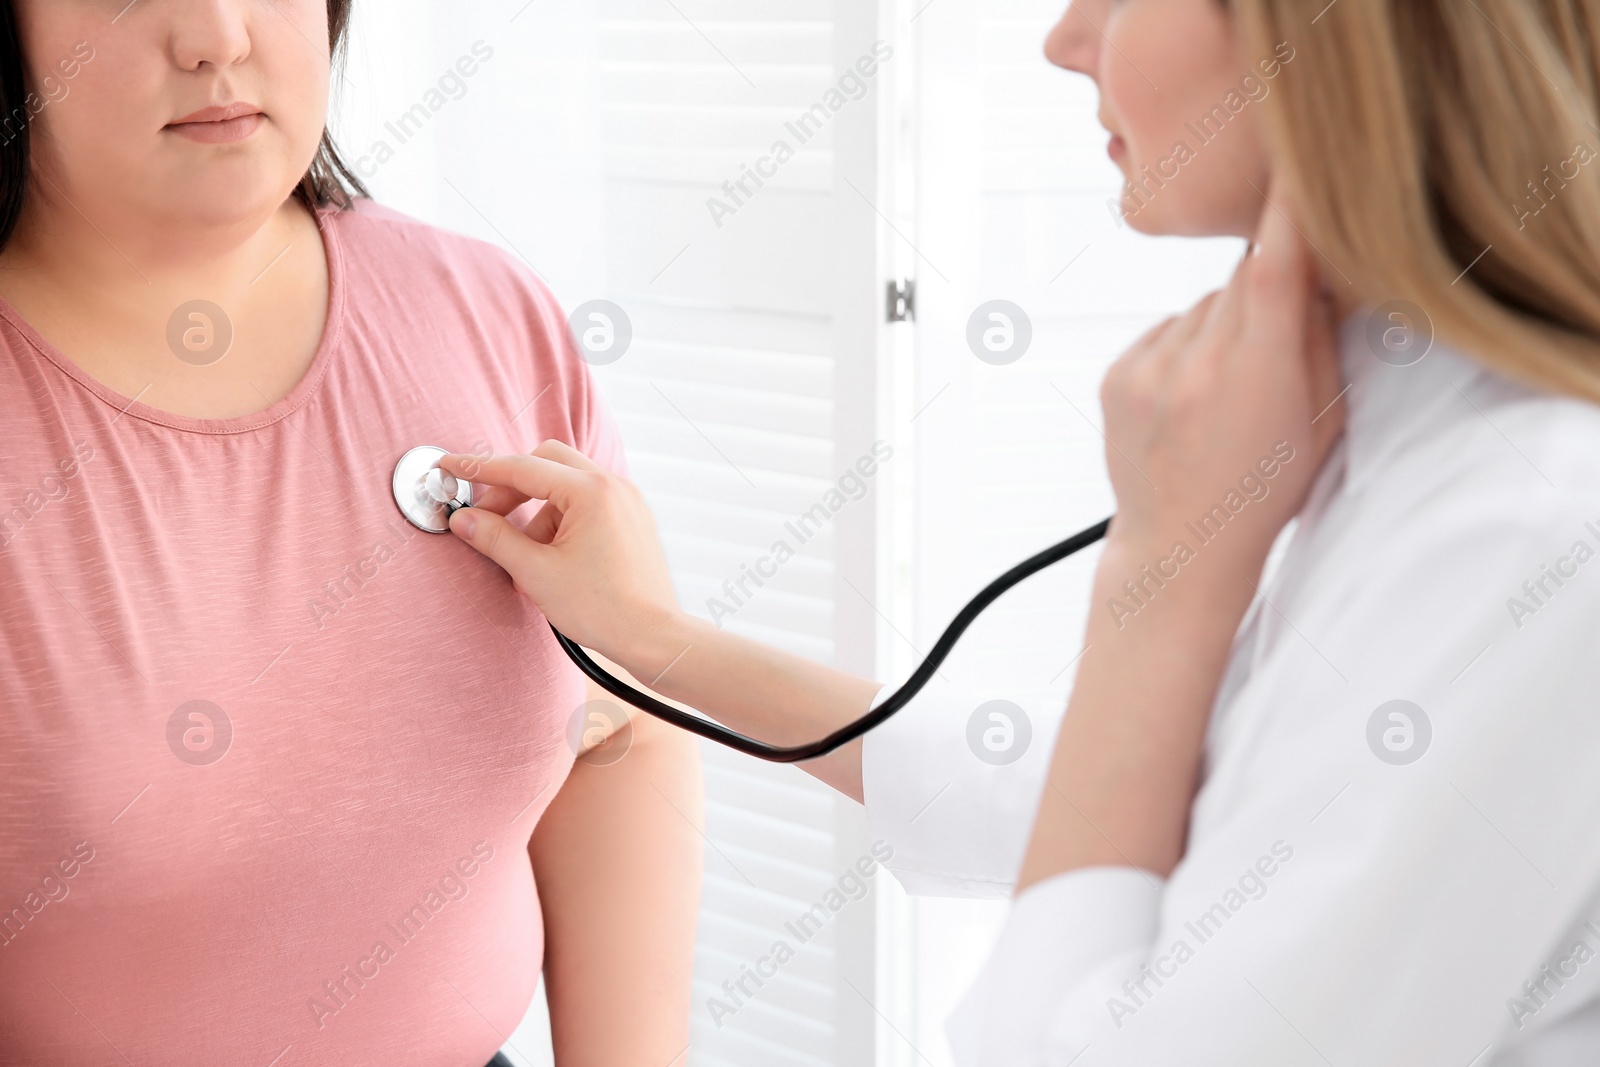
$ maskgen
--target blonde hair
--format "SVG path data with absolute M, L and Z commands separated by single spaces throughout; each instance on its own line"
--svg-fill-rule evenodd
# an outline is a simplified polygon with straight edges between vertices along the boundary
M 1439 339 L 1530 385 L 1600 402 L 1600 130 L 1595 107 L 1600 78 L 1600 0 L 1335 0 L 1231 0 L 1248 55 L 1268 55 L 1284 40 L 1297 50 L 1265 112 L 1275 165 L 1301 206 L 1305 236 L 1336 269 L 1327 274 L 1336 288 L 1344 275 L 1358 301 L 1376 307 L 1397 299 L 1412 302 L 1427 314 Z

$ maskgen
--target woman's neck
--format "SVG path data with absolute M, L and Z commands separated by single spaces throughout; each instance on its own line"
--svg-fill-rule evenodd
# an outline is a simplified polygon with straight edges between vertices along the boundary
M 108 388 L 162 410 L 202 418 L 228 418 L 262 411 L 292 391 L 314 359 L 326 320 L 330 279 L 317 219 L 294 197 L 261 218 L 171 225 L 115 218 L 113 212 L 75 204 L 46 183 L 33 191 L 13 239 L 0 255 L 0 292 L 40 334 L 80 368 Z M 215 336 L 228 337 L 226 348 L 186 350 L 191 337 L 204 342 Z M 197 300 L 212 305 L 203 320 L 193 320 L 188 312 Z
M 303 236 L 311 219 L 308 211 L 295 197 L 259 216 L 225 220 L 131 220 L 72 201 L 47 179 L 34 182 L 12 239 L 0 254 L 0 272 L 25 271 L 65 291 L 77 290 L 85 297 L 101 293 L 112 306 L 145 301 L 158 294 L 207 292 L 226 297 L 248 290 L 266 267 L 297 234 Z

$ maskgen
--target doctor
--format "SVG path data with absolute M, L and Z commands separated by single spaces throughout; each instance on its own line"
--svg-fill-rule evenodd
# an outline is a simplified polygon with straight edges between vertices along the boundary
M 1142 337 L 1111 369 L 1101 394 L 1117 513 L 1096 574 L 1085 649 L 1046 780 L 986 794 L 960 773 L 967 710 L 925 701 L 806 770 L 859 801 L 896 852 L 895 873 L 914 892 L 1014 896 L 1011 915 L 986 967 L 949 1024 L 962 1067 L 1088 1064 L 1555 1066 L 1600 1063 L 1600 655 L 1600 410 L 1600 181 L 1574 161 L 1593 137 L 1597 52 L 1589 4 L 1440 0 L 1087 0 L 1073 5 L 1048 39 L 1049 58 L 1096 81 L 1131 224 L 1149 233 L 1253 237 L 1228 287 Z M 563 445 L 519 457 L 448 457 L 442 467 L 492 488 L 480 508 L 457 512 L 452 531 L 501 565 L 559 628 L 672 698 L 773 744 L 813 740 L 866 712 L 880 686 L 725 633 L 679 610 L 649 513 L 632 487 Z M 549 502 L 524 531 L 500 517 L 529 498 Z M 1189 124 L 1210 113 L 1221 129 L 1196 145 Z

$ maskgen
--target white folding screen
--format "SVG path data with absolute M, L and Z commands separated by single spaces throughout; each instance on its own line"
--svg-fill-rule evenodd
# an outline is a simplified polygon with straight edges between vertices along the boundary
M 465 5 L 439 0 L 366 0 L 359 10 L 339 133 L 381 200 L 430 221 L 502 244 L 540 272 L 569 311 L 601 299 L 622 310 L 633 337 L 619 359 L 595 361 L 594 374 L 625 435 L 632 471 L 659 517 L 681 602 L 730 629 L 870 675 L 877 668 L 880 520 L 894 465 L 877 448 L 881 282 L 878 257 L 879 89 L 885 58 L 875 5 L 867 0 L 512 0 Z M 872 1063 L 874 1025 L 874 904 L 857 898 L 856 862 L 871 852 L 860 813 L 800 772 L 733 757 L 708 746 L 705 892 L 699 925 L 690 1065 L 802 1067 Z M 537 1009 L 509 1051 L 542 1062 Z M 478 59 L 471 79 L 452 79 L 442 99 L 429 93 L 462 55 Z M 420 101 L 429 117 L 399 122 Z M 856 468 L 863 456 L 877 460 L 870 478 Z

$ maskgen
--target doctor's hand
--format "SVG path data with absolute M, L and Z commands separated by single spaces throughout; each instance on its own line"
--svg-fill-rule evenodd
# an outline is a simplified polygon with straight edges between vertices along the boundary
M 649 633 L 680 614 L 652 515 L 637 488 L 561 442 L 547 440 L 530 455 L 481 456 L 453 454 L 440 459 L 439 467 L 458 477 L 492 487 L 476 507 L 460 509 L 450 518 L 451 531 L 504 569 L 519 591 L 531 598 L 556 628 L 573 640 L 630 669 Z M 504 516 L 531 499 L 546 502 L 523 530 Z
M 1217 549 L 1194 547 L 1203 554 L 1222 554 L 1243 567 L 1260 563 L 1278 532 L 1298 511 L 1342 427 L 1341 379 L 1333 302 L 1320 285 L 1312 251 L 1284 210 L 1291 210 L 1287 192 L 1276 184 L 1265 202 L 1252 251 L 1242 259 L 1229 284 L 1181 316 L 1166 320 L 1134 344 L 1109 370 L 1102 389 L 1108 464 L 1118 503 L 1111 540 L 1133 542 L 1144 551 L 1166 552 L 1197 537 L 1185 529 L 1221 508 L 1213 526 L 1228 528 Z
M 438 465 L 459 478 L 491 486 L 477 507 L 460 509 L 451 518 L 451 531 L 509 572 L 515 587 L 534 601 L 562 634 L 621 666 L 655 693 L 699 710 L 738 731 L 786 746 L 823 737 L 865 713 L 880 685 L 721 630 L 714 624 L 679 610 L 651 513 L 636 488 L 562 443 L 546 442 L 531 455 L 495 456 L 448 455 Z M 859 800 L 863 794 L 859 741 L 800 766 L 826 783 Z M 503 516 L 531 499 L 546 503 L 522 531 Z
M 1166 877 L 1183 857 L 1208 722 L 1235 633 L 1253 597 L 1271 543 L 1303 503 L 1344 423 L 1334 312 L 1321 290 L 1311 250 L 1281 209 L 1288 197 L 1276 186 L 1263 210 L 1254 245 L 1226 288 L 1148 334 L 1113 365 L 1103 388 L 1108 461 L 1118 509 L 1098 567 L 1082 658 L 1019 879 L 1019 890 L 1067 871 L 1129 865 Z

